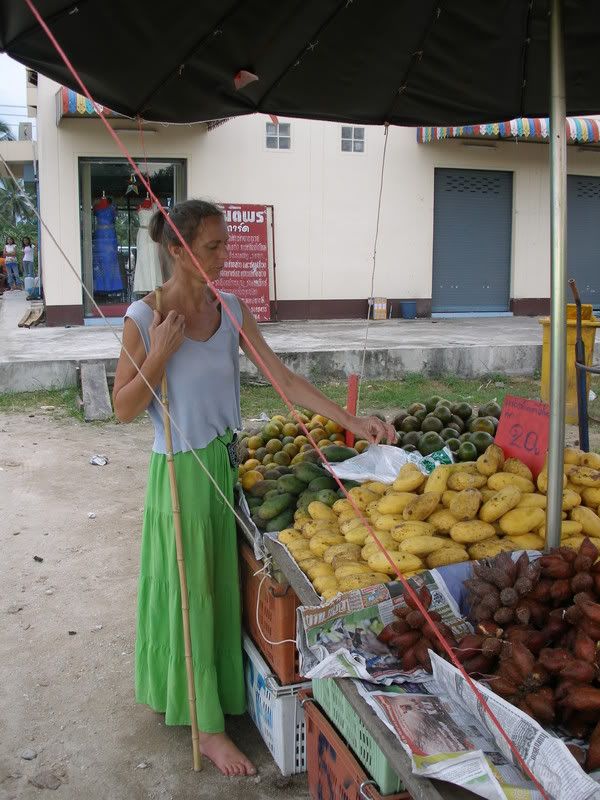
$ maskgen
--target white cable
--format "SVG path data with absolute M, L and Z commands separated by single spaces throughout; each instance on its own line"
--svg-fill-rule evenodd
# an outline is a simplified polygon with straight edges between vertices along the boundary
M 256 624 L 259 632 L 264 641 L 270 645 L 277 646 L 287 643 L 291 643 L 297 646 L 297 640 L 286 639 L 281 641 L 272 641 L 267 638 L 262 629 L 259 618 L 260 594 L 261 594 L 262 586 L 269 576 L 267 571 L 270 567 L 271 559 L 267 558 L 262 568 L 254 573 L 253 577 L 257 577 L 261 572 L 265 573 L 261 580 L 258 588 L 255 612 Z
M 386 123 L 384 129 L 384 145 L 382 157 L 380 179 L 375 232 L 373 250 L 373 261 L 369 299 L 369 303 L 373 299 L 377 252 L 383 188 L 388 138 L 389 124 Z M 358 414 L 362 384 L 364 374 L 366 355 L 371 315 L 370 316 L 371 305 L 368 304 L 366 325 L 361 368 L 359 378 L 357 398 L 356 412 L 357 416 Z
M 197 462 L 210 480 L 225 503 L 230 509 L 241 526 L 252 539 L 252 533 L 228 499 L 208 469 L 202 462 L 164 404 L 161 397 L 157 394 L 137 365 L 116 331 L 110 324 L 90 292 L 85 285 L 79 274 L 29 198 L 23 191 L 6 161 L 0 152 L 0 159 L 21 195 L 25 200 L 63 257 L 96 310 L 118 342 L 131 363 L 163 410 L 167 415 L 173 427 L 181 437 L 181 441 L 189 448 Z

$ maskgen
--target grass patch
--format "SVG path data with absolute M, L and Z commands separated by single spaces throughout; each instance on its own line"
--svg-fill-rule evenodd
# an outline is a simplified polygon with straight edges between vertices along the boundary
M 448 376 L 433 379 L 416 374 L 409 374 L 401 381 L 364 381 L 361 388 L 360 407 L 361 411 L 378 411 L 391 413 L 418 401 L 423 401 L 433 395 L 439 395 L 456 401 L 464 400 L 476 406 L 495 399 L 501 404 L 506 394 L 514 394 L 533 399 L 539 399 L 540 387 L 539 380 L 495 375 L 472 379 L 461 379 L 454 376 Z M 270 416 L 283 410 L 284 403 L 271 386 L 260 384 L 243 384 L 241 388 L 241 409 L 243 419 L 258 417 L 263 411 Z M 327 397 L 342 405 L 346 403 L 347 386 L 344 382 L 316 384 Z
M 54 413 L 84 420 L 78 404 L 78 392 L 76 387 L 59 390 L 43 390 L 31 392 L 0 394 L 0 413 L 33 413 L 39 410 L 41 406 L 54 406 Z

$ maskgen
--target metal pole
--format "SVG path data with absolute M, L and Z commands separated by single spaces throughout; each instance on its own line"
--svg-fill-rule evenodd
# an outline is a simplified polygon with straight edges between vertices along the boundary
M 566 387 L 566 144 L 566 116 L 563 31 L 562 18 L 562 0 L 551 0 L 550 33 L 551 106 L 550 125 L 551 232 L 551 318 L 550 419 L 548 465 L 548 489 L 546 549 L 560 545 L 563 482 Z

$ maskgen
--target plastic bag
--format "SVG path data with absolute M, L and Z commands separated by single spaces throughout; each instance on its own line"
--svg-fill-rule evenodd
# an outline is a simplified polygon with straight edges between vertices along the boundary
M 396 447 L 388 445 L 377 445 L 369 447 L 361 454 L 338 464 L 331 465 L 331 471 L 340 479 L 360 482 L 369 481 L 380 481 L 386 483 L 392 483 L 397 477 L 401 467 L 408 463 L 413 463 L 426 475 L 430 474 L 438 464 L 449 464 L 453 463 L 451 451 L 447 448 L 424 457 L 418 452 L 408 452 Z

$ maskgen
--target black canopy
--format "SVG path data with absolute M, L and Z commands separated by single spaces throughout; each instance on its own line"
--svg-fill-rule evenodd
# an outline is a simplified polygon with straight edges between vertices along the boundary
M 522 116 L 547 116 L 549 108 L 548 0 L 244 0 L 36 0 L 36 5 L 97 101 L 125 115 L 171 123 L 209 120 L 256 112 L 370 124 L 447 125 L 505 120 Z M 564 0 L 567 114 L 592 114 L 600 110 L 600 2 L 596 0 Z M 0 0 L 0 48 L 17 60 L 71 88 L 78 88 L 23 0 Z M 242 70 L 259 78 L 236 90 L 234 79 Z M 252 78 L 243 73 L 242 83 Z

